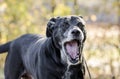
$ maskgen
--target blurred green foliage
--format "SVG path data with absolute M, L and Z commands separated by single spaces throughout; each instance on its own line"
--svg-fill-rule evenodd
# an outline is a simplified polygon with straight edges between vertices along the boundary
M 96 6 L 96 5 L 92 7 L 90 6 L 88 6 L 90 4 L 92 5 L 94 3 L 86 3 L 88 7 L 83 7 L 84 2 L 86 2 L 85 0 L 0 0 L 0 44 L 2 44 L 6 42 L 14 39 L 18 37 L 23 34 L 30 33 L 35 33 L 45 35 L 45 30 L 47 23 L 47 22 L 51 17 L 58 16 L 72 15 L 73 14 L 77 15 L 81 15 L 85 16 L 85 19 L 89 19 L 90 15 L 95 14 L 93 15 L 100 13 L 101 11 L 109 14 L 114 12 L 118 20 L 118 24 L 120 23 L 120 0 L 100 0 L 99 4 L 103 6 Z M 104 23 L 102 25 L 97 23 L 93 24 L 90 24 L 86 25 L 87 31 L 87 38 L 84 51 L 86 59 L 87 59 L 89 67 L 93 77 L 97 79 L 109 79 L 114 75 L 119 79 L 120 77 L 119 72 L 120 74 L 120 65 L 117 64 L 120 63 L 120 34 L 119 29 L 120 31 L 120 27 L 119 25 L 111 25 Z M 6 54 L 1 54 L 0 57 L 0 79 L 3 79 L 3 74 L 1 78 L 1 72 L 3 73 L 3 70 L 5 58 Z M 112 5 L 108 10 L 108 7 L 110 6 L 106 6 L 107 4 Z M 93 0 L 91 1 L 95 2 L 98 0 Z M 112 8 L 114 9 L 109 9 Z M 92 12 L 93 10 L 93 14 Z M 91 62 L 92 60 L 92 64 Z
M 54 11 L 53 15 L 54 13 L 54 16 L 61 15 L 61 16 L 68 15 L 72 12 L 71 11 L 70 7 L 66 6 L 63 4 L 59 4 Z M 62 11 L 61 12 L 61 10 L 62 10 Z

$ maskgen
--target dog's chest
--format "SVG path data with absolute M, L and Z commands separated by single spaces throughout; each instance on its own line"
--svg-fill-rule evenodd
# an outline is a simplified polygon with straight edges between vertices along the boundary
M 62 75 L 62 79 L 71 79 L 72 71 L 71 73 L 70 69 L 71 71 L 70 66 L 67 66 L 67 68 L 63 76 Z
M 63 74 L 62 79 L 70 79 L 71 73 L 72 72 L 66 71 L 64 75 Z
M 84 74 L 83 69 L 80 64 L 78 65 L 74 65 L 67 67 L 67 69 L 61 79 L 84 79 Z

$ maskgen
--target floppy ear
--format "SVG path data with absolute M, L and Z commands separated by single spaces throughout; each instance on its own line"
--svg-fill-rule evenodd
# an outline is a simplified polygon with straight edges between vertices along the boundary
M 79 17 L 82 18 L 84 17 L 80 15 Z
M 47 37 L 51 37 L 52 35 L 52 33 L 55 27 L 56 18 L 51 18 L 47 25 L 46 34 Z

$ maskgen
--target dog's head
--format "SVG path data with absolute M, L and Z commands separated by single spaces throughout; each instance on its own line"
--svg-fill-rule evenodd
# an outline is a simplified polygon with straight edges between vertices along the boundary
M 86 37 L 85 28 L 84 30 L 85 23 L 82 17 L 80 16 L 68 16 L 66 17 L 59 17 L 50 19 L 50 21 L 48 23 L 46 33 L 47 37 L 52 37 L 52 38 L 54 42 L 55 46 L 61 50 L 61 60 L 65 63 L 71 64 L 75 64 L 78 63 L 81 58 L 82 51 L 84 40 L 85 42 Z

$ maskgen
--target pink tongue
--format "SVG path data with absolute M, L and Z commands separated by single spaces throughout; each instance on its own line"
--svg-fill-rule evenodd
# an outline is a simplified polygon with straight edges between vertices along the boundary
M 76 41 L 72 41 L 67 43 L 66 42 L 66 47 L 67 53 L 72 57 L 70 58 L 75 59 L 78 55 L 77 54 L 79 53 L 78 49 L 78 45 Z

